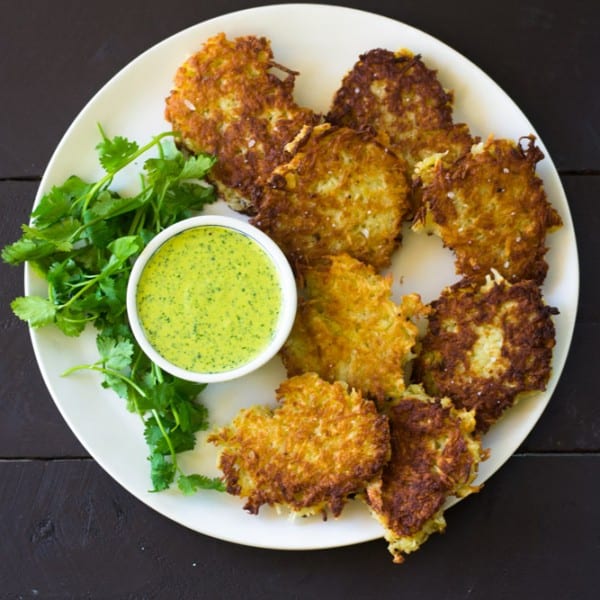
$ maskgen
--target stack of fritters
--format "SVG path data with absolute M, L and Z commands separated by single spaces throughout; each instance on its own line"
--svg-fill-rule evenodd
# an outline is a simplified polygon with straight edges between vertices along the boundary
M 493 268 L 511 282 L 530 279 L 541 285 L 548 269 L 544 256 L 547 250 L 545 243 L 546 234 L 562 224 L 561 218 L 547 200 L 541 179 L 535 173 L 536 163 L 544 157 L 535 143 L 532 135 L 516 143 L 511 140 L 490 138 L 485 144 L 475 145 L 470 152 L 450 166 L 437 161 L 428 177 L 422 193 L 422 205 L 417 215 L 413 229 L 424 229 L 439 235 L 447 247 L 454 251 L 456 258 L 456 269 L 458 273 L 482 282 Z
M 206 152 L 216 155 L 219 160 L 210 175 L 220 192 L 234 209 L 252 213 L 259 198 L 262 184 L 276 166 L 283 160 L 284 146 L 294 138 L 304 125 L 316 123 L 318 119 L 311 110 L 299 107 L 292 98 L 296 73 L 274 62 L 270 42 L 264 37 L 246 36 L 230 40 L 222 33 L 208 40 L 200 51 L 190 57 L 177 71 L 173 89 L 166 102 L 166 118 L 180 135 L 183 145 L 193 153 Z M 276 75 L 275 69 L 286 76 L 282 80 Z
M 388 398 L 396 398 L 404 391 L 407 367 L 414 354 L 418 331 L 413 319 L 426 312 L 417 294 L 406 295 L 399 306 L 391 300 L 391 277 L 382 277 L 371 267 L 346 255 L 331 256 L 318 265 L 303 269 L 300 274 L 303 285 L 294 327 L 282 351 L 282 358 L 289 376 L 305 372 L 315 372 L 328 381 L 344 381 L 364 394 L 381 402 Z
M 219 464 L 224 473 L 228 492 L 247 499 L 244 508 L 255 515 L 262 504 L 286 508 L 299 515 L 325 514 L 329 509 L 334 517 L 339 515 L 348 496 L 363 490 L 367 484 L 380 474 L 389 457 L 390 450 L 388 419 L 378 412 L 373 402 L 364 399 L 359 392 L 347 389 L 346 384 L 325 382 L 314 374 L 306 374 L 284 381 L 277 390 L 278 407 L 273 410 L 261 405 L 241 411 L 231 425 L 211 435 L 208 440 L 222 447 Z
M 402 162 L 369 133 L 323 124 L 313 128 L 306 128 L 287 149 L 292 159 L 276 168 L 264 191 L 258 214 L 252 222 L 277 242 L 294 265 L 312 263 L 327 255 L 346 253 L 379 269 L 389 265 L 392 254 L 398 245 L 403 220 L 411 213 L 410 190 Z
M 428 331 L 423 340 L 421 353 L 415 362 L 415 378 L 423 382 L 430 394 L 448 396 L 460 407 L 475 410 L 478 431 L 485 432 L 511 406 L 525 393 L 544 390 L 551 372 L 552 351 L 555 344 L 555 331 L 551 316 L 557 313 L 556 309 L 546 306 L 537 283 L 529 280 L 511 284 L 497 274 L 481 286 L 476 282 L 465 280 L 444 290 L 439 299 L 433 302 Z
M 473 412 L 462 409 L 455 409 L 448 398 L 433 398 L 426 395 L 420 387 L 412 385 L 408 388 L 401 398 L 390 403 L 385 411 L 389 420 L 391 436 L 391 459 L 384 469 L 381 477 L 367 487 L 366 500 L 371 510 L 384 526 L 386 540 L 396 563 L 403 562 L 403 555 L 417 550 L 430 534 L 445 530 L 444 505 L 449 496 L 463 497 L 479 489 L 471 484 L 476 476 L 479 464 L 486 456 L 479 439 L 473 435 L 475 424 Z
M 360 130 L 369 130 L 378 136 L 384 144 L 405 159 L 410 173 L 416 163 L 432 155 L 439 155 L 449 163 L 468 152 L 473 142 L 467 124 L 453 124 L 452 111 L 453 94 L 441 85 L 434 70 L 428 68 L 421 59 L 405 49 L 395 52 L 383 49 L 374 49 L 360 56 L 359 60 L 345 77 L 337 93 L 326 119 L 332 123 Z

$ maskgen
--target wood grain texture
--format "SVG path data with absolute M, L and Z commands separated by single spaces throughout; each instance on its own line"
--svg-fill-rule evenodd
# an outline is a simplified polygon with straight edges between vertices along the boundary
M 600 176 L 582 176 L 568 177 L 562 176 L 563 183 L 573 219 L 577 242 L 580 265 L 580 294 L 578 316 L 578 322 L 584 324 L 600 322 L 600 284 L 598 280 L 598 261 L 600 254 Z M 597 160 L 600 167 L 600 154 Z
M 435 0 L 348 0 L 344 4 L 400 20 L 438 37 L 480 66 L 516 101 L 540 134 L 560 172 L 575 223 L 581 266 L 580 305 L 572 347 L 563 375 L 546 411 L 514 457 L 475 495 L 448 511 L 448 533 L 435 536 L 401 566 L 393 565 L 382 540 L 344 548 L 310 552 L 279 552 L 239 546 L 194 533 L 153 512 L 118 485 L 90 458 L 64 422 L 48 394 L 35 361 L 27 329 L 10 313 L 9 300 L 22 293 L 23 271 L 0 263 L 0 512 L 0 598 L 239 599 L 372 598 L 530 600 L 597 598 L 597 566 L 600 560 L 600 412 L 596 374 L 600 356 L 600 286 L 597 275 L 600 247 L 600 82 L 596 72 L 600 50 L 600 4 L 591 0 L 509 0 L 499 3 L 466 0 L 442 3 Z M 237 0 L 205 1 L 171 0 L 167 5 L 139 0 L 55 0 L 51 2 L 0 0 L 0 99 L 0 246 L 15 240 L 28 217 L 39 180 L 52 153 L 69 124 L 101 86 L 143 50 L 186 27 L 221 14 L 266 3 Z
M 0 428 L 0 458 L 88 456 L 58 412 L 41 377 L 40 370 L 36 362 L 27 326 L 11 312 L 10 303 L 14 298 L 23 294 L 24 277 L 22 267 L 12 267 L 0 261 L 0 334 L 4 341 L 0 350 L 0 405 L 1 409 Z M 21 224 L 27 222 L 38 186 L 37 182 L 14 182 L 0 182 L 0 243 L 2 247 L 18 238 Z
M 327 551 L 281 552 L 237 546 L 197 534 L 154 514 L 108 478 L 92 461 L 44 461 L 0 463 L 0 513 L 19 515 L 5 524 L 0 541 L 0 554 L 3 558 L 0 580 L 2 598 L 175 598 L 179 599 L 272 598 L 406 598 L 425 600 L 433 598 L 552 598 L 586 600 L 596 598 L 596 562 L 599 555 L 600 526 L 595 505 L 588 500 L 600 494 L 600 479 L 589 476 L 600 469 L 599 456 L 534 456 L 513 458 L 502 471 L 492 478 L 480 494 L 472 496 L 447 512 L 447 533 L 433 536 L 419 552 L 408 557 L 403 565 L 392 565 L 383 540 Z
M 0 113 L 0 178 L 40 175 L 65 130 L 84 105 L 105 82 L 145 49 L 186 27 L 224 13 L 265 3 L 228 0 L 219 2 L 171 0 L 167 7 L 138 0 L 79 2 L 72 0 L 56 0 L 49 2 L 3 0 L 0 4 L 9 18 L 0 19 L 0 35 L 4 50 L 0 55 L 0 79 L 3 83 L 3 109 Z M 598 170 L 597 158 L 600 153 L 600 127 L 597 104 L 600 93 L 600 84 L 592 57 L 600 55 L 600 38 L 597 34 L 598 5 L 590 0 L 569 2 L 534 0 L 496 3 L 467 0 L 441 3 L 434 0 L 407 0 L 396 2 L 382 0 L 356 1 L 343 2 L 348 6 L 371 11 L 408 23 L 437 37 L 468 57 L 497 81 L 529 117 L 549 149 L 560 170 Z

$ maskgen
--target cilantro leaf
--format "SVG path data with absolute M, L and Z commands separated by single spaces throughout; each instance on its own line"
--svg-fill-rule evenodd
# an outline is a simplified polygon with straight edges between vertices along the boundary
M 71 176 L 60 186 L 53 186 L 49 192 L 43 195 L 38 204 L 32 213 L 32 220 L 39 229 L 53 224 L 66 217 L 73 216 L 73 204 L 76 199 L 87 194 L 91 190 L 92 186 L 77 176 Z
M 12 265 L 17 265 L 27 261 L 36 261 L 60 252 L 70 252 L 74 246 L 69 242 L 62 242 L 58 243 L 41 239 L 30 239 L 23 237 L 15 242 L 4 247 L 1 254 L 3 261 Z
M 216 162 L 216 157 L 208 154 L 198 154 L 187 159 L 184 164 L 179 175 L 179 180 L 192 179 L 204 179 Z
M 195 443 L 195 436 L 176 427 L 174 423 L 169 423 L 162 419 L 162 430 L 155 417 L 150 417 L 145 424 L 144 435 L 146 442 L 153 452 L 158 452 L 164 455 L 170 454 L 171 449 L 163 432 L 164 430 L 171 442 L 171 446 L 175 452 L 181 452 L 194 449 Z
M 110 219 L 115 217 L 137 209 L 144 205 L 148 198 L 148 193 L 141 193 L 133 197 L 125 198 L 117 194 L 104 190 L 98 194 L 97 199 L 90 206 L 86 215 L 90 220 L 103 219 Z
M 130 235 L 117 238 L 108 245 L 108 249 L 120 264 L 121 263 L 141 250 L 142 246 L 141 241 L 137 235 Z
M 108 172 L 113 172 L 117 171 L 127 163 L 140 148 L 137 143 L 121 136 L 116 136 L 110 139 L 106 136 L 101 128 L 100 129 L 103 138 L 101 142 L 97 144 L 96 149 L 98 152 L 100 164 Z
M 27 225 L 23 226 L 24 235 L 27 239 L 38 240 L 44 240 L 53 242 L 63 251 L 69 251 L 72 245 L 71 240 L 82 224 L 78 219 L 68 216 L 53 224 L 43 228 L 39 228 Z M 59 245 L 64 244 L 64 246 Z
M 80 335 L 86 327 L 88 320 L 84 315 L 79 315 L 70 311 L 66 312 L 57 312 L 55 324 L 66 336 L 72 337 L 76 337 Z
M 110 369 L 117 371 L 124 370 L 130 366 L 134 350 L 132 342 L 126 339 L 114 338 L 102 335 L 98 335 L 96 339 L 97 347 L 101 357 L 102 361 L 104 367 Z
M 196 432 L 201 430 L 205 430 L 208 426 L 208 411 L 204 405 L 195 403 L 182 398 L 183 399 L 178 399 L 173 408 L 178 414 L 181 429 L 186 432 Z
M 128 379 L 124 374 L 130 367 L 134 350 L 133 344 L 130 340 L 110 337 L 102 335 L 97 335 L 96 342 L 101 359 L 102 371 L 104 375 L 102 386 L 113 389 L 121 398 L 128 398 L 130 386 L 128 384 Z
M 21 319 L 28 322 L 33 328 L 44 326 L 54 322 L 56 315 L 56 306 L 48 299 L 37 296 L 29 296 L 25 297 L 18 297 L 12 301 L 11 306 L 14 313 Z
M 48 193 L 43 196 L 39 204 L 32 213 L 32 217 L 37 226 L 42 227 L 52 224 L 64 217 L 70 215 L 71 203 L 71 198 L 62 188 L 54 186 Z
M 151 470 L 150 474 L 154 492 L 165 490 L 172 484 L 175 478 L 176 470 L 176 466 L 162 454 L 157 452 L 151 454 L 150 458 Z
M 181 474 L 177 480 L 177 484 L 180 490 L 186 495 L 190 495 L 201 489 L 206 490 L 212 490 L 222 492 L 227 491 L 223 482 L 220 478 L 210 478 L 206 476 L 198 474 L 193 474 L 187 475 Z
M 79 266 L 77 262 L 70 257 L 64 260 L 52 263 L 47 270 L 46 278 L 52 290 L 52 296 L 57 303 L 66 303 L 69 299 L 72 290 L 86 283 L 88 276 L 87 272 Z

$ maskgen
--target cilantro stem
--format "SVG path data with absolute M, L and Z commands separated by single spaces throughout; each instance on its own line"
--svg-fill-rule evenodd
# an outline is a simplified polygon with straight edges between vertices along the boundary
M 77 371 L 84 370 L 89 370 L 98 372 L 106 375 L 110 375 L 120 379 L 135 390 L 142 398 L 147 398 L 145 391 L 135 383 L 132 379 L 117 371 L 103 367 L 98 364 L 92 364 L 88 365 L 79 365 L 71 368 L 62 373 L 61 376 L 66 377 Z M 145 423 L 143 413 L 138 404 L 137 398 L 133 397 L 133 402 L 135 406 L 135 410 L 142 421 L 142 423 Z
M 104 278 L 109 275 L 113 275 L 123 269 L 118 269 L 115 271 L 111 271 L 107 270 L 102 272 L 95 276 L 87 282 L 83 286 L 64 303 L 56 308 L 60 309 L 65 309 L 70 305 L 88 290 Z
M 97 313 L 93 313 L 86 317 L 85 318 L 77 319 L 70 318 L 63 315 L 62 317 L 64 321 L 71 323 L 88 323 L 93 321 L 99 316 Z
M 162 370 L 156 363 L 152 363 L 152 369 L 154 373 L 154 376 L 159 383 L 163 383 L 164 379 L 163 375 Z
M 128 231 L 128 234 L 131 235 L 137 234 L 142 228 L 144 223 L 144 219 L 146 211 L 141 208 L 138 208 L 135 213 Z
M 172 460 L 173 464 L 178 471 L 180 470 L 178 466 L 176 454 L 172 442 L 163 425 L 159 415 L 155 408 L 151 410 L 151 411 L 162 434 L 167 444 Z
M 135 359 L 131 367 L 131 371 L 130 375 L 133 380 L 134 377 L 136 372 L 142 358 L 145 356 L 143 352 L 138 348 L 137 353 L 136 351 Z
M 98 364 L 91 364 L 87 365 L 79 365 L 69 368 L 60 375 L 66 377 L 79 370 L 90 370 L 113 376 L 117 377 L 133 388 L 138 394 L 144 398 L 147 398 L 145 391 L 131 379 L 125 375 L 115 370 L 102 367 Z
M 112 181 L 114 175 L 152 148 L 153 146 L 158 145 L 162 149 L 160 142 L 165 137 L 173 136 L 174 132 L 168 131 L 169 132 L 164 132 L 153 137 L 150 142 L 141 147 L 120 164 L 118 168 L 109 172 L 97 182 L 92 187 L 79 201 L 83 200 L 82 212 L 85 212 L 94 196 L 102 189 Z M 88 226 L 87 223 L 84 228 Z

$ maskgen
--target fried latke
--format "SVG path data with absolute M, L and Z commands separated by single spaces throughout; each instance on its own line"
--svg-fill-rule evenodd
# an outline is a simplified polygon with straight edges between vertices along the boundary
M 326 514 L 329 509 L 335 518 L 339 516 L 349 495 L 360 491 L 379 474 L 389 458 L 389 429 L 386 417 L 378 412 L 373 402 L 364 399 L 358 391 L 350 390 L 341 382 L 327 383 L 314 374 L 305 374 L 287 380 L 278 387 L 277 396 L 280 405 L 275 409 L 259 406 L 243 410 L 237 415 L 232 424 L 211 435 L 209 441 L 223 448 L 218 463 L 224 474 L 228 493 L 246 498 L 245 509 L 256 515 L 262 505 L 284 507 L 299 515 Z
M 378 400 L 399 396 L 405 388 L 406 368 L 412 357 L 418 334 L 417 326 L 411 319 L 424 313 L 425 309 L 417 293 L 404 296 L 400 305 L 396 305 L 391 299 L 392 278 L 379 275 L 373 268 L 342 253 L 301 272 L 303 286 L 293 329 L 281 351 L 281 356 L 289 376 L 314 371 L 327 381 L 344 381 L 368 396 Z
M 544 390 L 551 373 L 552 350 L 555 344 L 555 329 L 551 316 L 559 311 L 545 305 L 539 288 L 534 281 L 522 281 L 512 285 L 497 274 L 482 285 L 464 280 L 444 290 L 439 299 L 432 303 L 428 331 L 423 338 L 420 356 L 415 361 L 414 375 L 417 381 L 422 381 L 429 394 L 449 396 L 458 407 L 475 410 L 478 430 L 484 432 L 499 419 L 505 410 L 519 400 L 524 393 Z
M 367 133 L 362 133 L 346 128 L 325 124 L 307 129 L 287 148 L 293 155 L 290 161 L 276 168 L 264 192 L 257 216 L 251 222 L 264 231 L 276 241 L 293 264 L 312 263 L 324 256 L 345 253 L 379 268 L 387 266 L 399 242 L 402 222 L 411 212 L 409 184 L 401 161 Z
M 487 453 L 482 449 L 480 439 L 474 434 L 475 420 L 472 411 L 456 409 L 448 398 L 437 399 L 427 396 L 421 387 L 413 385 L 408 388 L 403 396 L 389 405 L 386 411 L 389 420 L 391 439 L 391 459 L 382 472 L 382 476 L 367 488 L 366 500 L 373 514 L 384 526 L 388 547 L 396 563 L 404 562 L 403 555 L 417 550 L 431 534 L 445 529 L 444 504 L 449 496 L 464 497 L 479 489 L 471 484 L 476 476 L 480 461 L 486 458 Z
M 405 370 L 412 357 L 418 334 L 417 326 L 411 319 L 426 312 L 417 294 L 406 295 L 398 306 L 391 299 L 391 277 L 382 277 L 371 267 L 344 254 L 330 257 L 322 263 L 301 271 L 300 277 L 304 286 L 301 290 L 299 305 L 293 329 L 281 352 L 281 356 L 289 376 L 314 371 L 327 381 L 345 381 L 350 386 L 379 401 L 389 397 L 398 397 L 405 389 Z
M 453 124 L 452 113 L 453 94 L 443 88 L 434 70 L 428 68 L 420 57 L 405 49 L 395 52 L 382 49 L 375 49 L 361 55 L 358 61 L 345 77 L 333 100 L 332 106 L 326 118 L 329 122 L 359 130 L 365 129 L 377 134 L 384 144 L 406 160 L 410 173 L 416 163 L 433 154 L 440 154 L 445 162 L 450 163 L 469 151 L 473 141 L 466 124 Z
M 449 167 L 438 162 L 422 193 L 422 205 L 417 214 L 413 229 L 430 231 L 440 236 L 445 246 L 453 250 L 456 256 L 456 272 L 482 282 L 491 269 L 495 269 L 511 282 L 530 278 L 540 284 L 544 281 L 548 266 L 544 258 L 547 248 L 545 244 L 546 233 L 562 225 L 561 218 L 547 200 L 541 179 L 535 173 L 536 163 L 544 157 L 532 135 L 516 143 L 507 139 L 488 139 L 487 143 L 474 146 L 470 153 Z
M 183 145 L 193 153 L 202 151 L 217 155 L 218 161 L 210 175 L 232 208 L 252 213 L 263 181 L 282 160 L 284 146 L 295 137 L 303 125 L 317 123 L 317 118 L 311 110 L 299 107 L 292 98 L 296 73 L 274 62 L 270 43 L 265 37 L 245 36 L 230 40 L 222 33 L 209 39 L 200 51 L 190 57 L 176 72 L 173 89 L 166 101 L 165 117 L 180 134 Z M 282 80 L 274 73 L 275 69 L 286 75 Z

